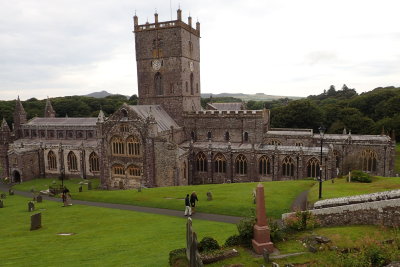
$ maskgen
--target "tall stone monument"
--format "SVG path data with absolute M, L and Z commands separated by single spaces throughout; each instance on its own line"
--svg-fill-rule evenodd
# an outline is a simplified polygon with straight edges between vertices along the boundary
M 265 205 L 264 198 L 264 186 L 259 182 L 256 189 L 256 208 L 257 222 L 254 226 L 254 238 L 252 241 L 253 248 L 257 254 L 263 254 L 264 247 L 270 254 L 275 250 L 273 244 L 270 240 L 270 230 L 267 224 Z

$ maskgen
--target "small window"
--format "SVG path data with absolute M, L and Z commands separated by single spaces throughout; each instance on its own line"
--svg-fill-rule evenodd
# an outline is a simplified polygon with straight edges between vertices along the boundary
M 207 138 L 210 139 L 212 138 L 212 134 L 210 130 L 207 134 Z
M 194 131 L 192 131 L 191 134 L 191 139 L 194 141 L 196 141 L 196 135 Z
M 186 81 L 185 85 L 186 83 L 186 92 L 188 92 L 188 82 Z
M 248 132 L 244 132 L 244 142 L 248 142 L 249 138 L 249 136 Z
M 225 141 L 229 141 L 230 139 L 230 135 L 228 131 L 225 133 Z

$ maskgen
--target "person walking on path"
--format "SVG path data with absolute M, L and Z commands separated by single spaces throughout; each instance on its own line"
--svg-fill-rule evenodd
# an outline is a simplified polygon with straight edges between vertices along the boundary
M 193 191 L 190 197 L 190 201 L 192 213 L 195 213 L 195 206 L 197 200 L 198 202 L 198 199 L 196 193 Z
M 192 213 L 190 203 L 189 195 L 188 193 L 185 199 L 185 210 L 184 215 L 187 216 L 191 216 Z

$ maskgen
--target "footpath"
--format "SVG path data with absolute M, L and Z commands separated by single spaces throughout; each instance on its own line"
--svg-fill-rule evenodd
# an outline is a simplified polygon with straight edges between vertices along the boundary
M 124 210 L 140 212 L 171 216 L 180 217 L 184 217 L 184 209 L 181 210 L 183 211 L 166 209 L 147 207 L 138 206 L 122 204 L 115 204 L 111 203 L 97 202 L 78 200 L 72 200 L 72 204 L 84 205 L 98 207 L 117 209 Z M 206 220 L 211 221 L 229 223 L 236 224 L 243 218 L 239 217 L 224 215 L 201 213 L 197 212 L 191 215 L 192 219 Z M 14 190 L 15 194 L 29 198 L 33 198 L 33 194 L 30 192 L 20 191 Z M 61 199 L 47 196 L 43 196 L 43 199 L 51 201 L 61 202 Z M 0 184 L 0 191 L 3 191 L 8 194 L 9 187 L 8 185 Z

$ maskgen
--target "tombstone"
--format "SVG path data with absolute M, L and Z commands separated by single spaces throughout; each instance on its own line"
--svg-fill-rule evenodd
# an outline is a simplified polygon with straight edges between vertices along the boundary
M 213 199 L 212 194 L 210 191 L 208 192 L 207 193 L 207 201 L 211 201 Z
M 266 248 L 264 248 L 263 251 L 263 258 L 265 263 L 269 263 L 270 261 L 270 257 L 269 259 L 270 254 Z
M 41 222 L 41 213 L 38 213 L 31 216 L 31 226 L 30 230 L 33 231 L 31 230 L 36 230 L 42 227 Z
M 79 188 L 79 192 L 82 192 L 83 191 L 82 184 Z
M 119 189 L 124 189 L 124 186 L 123 181 L 119 181 Z
M 6 194 L 2 193 L 0 195 L 0 199 L 6 199 Z
M 192 267 L 202 267 L 203 265 L 198 248 L 197 236 L 195 232 L 193 231 L 192 226 L 192 219 L 190 218 L 189 217 L 186 226 L 186 256 L 189 262 L 189 266 Z
M 88 190 L 92 190 L 92 183 L 90 180 L 88 183 Z
M 9 195 L 14 195 L 14 193 L 13 189 L 9 189 Z
M 34 211 L 35 207 L 34 202 L 33 201 L 29 201 L 28 204 L 28 211 L 30 212 Z
M 41 195 L 39 195 L 36 197 L 36 201 L 39 203 L 42 203 L 43 199 Z
M 36 192 L 35 191 L 33 187 L 32 187 L 30 191 L 32 193 Z
M 138 192 L 142 192 L 142 187 L 140 185 L 138 188 Z
M 4 204 L 3 200 L 0 199 L 0 208 L 4 208 Z
M 257 254 L 263 254 L 263 249 L 267 249 L 270 254 L 275 250 L 273 244 L 270 239 L 270 230 L 267 224 L 266 212 L 265 208 L 264 187 L 260 182 L 256 189 L 256 208 L 257 222 L 254 226 L 253 231 L 254 235 L 254 239 L 252 239 L 252 244 L 253 248 Z
M 33 197 L 32 201 L 37 201 L 36 196 L 33 196 Z

